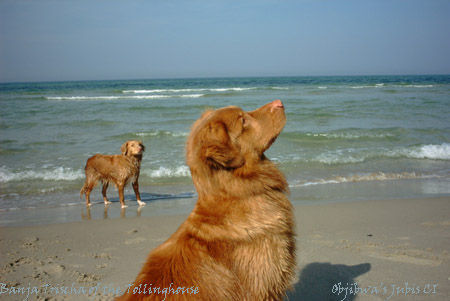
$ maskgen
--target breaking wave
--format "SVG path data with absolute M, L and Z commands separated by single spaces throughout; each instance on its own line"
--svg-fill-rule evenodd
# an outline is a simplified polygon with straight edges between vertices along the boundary
M 58 101 L 63 100 L 79 100 L 83 101 L 96 100 L 108 100 L 131 99 L 152 99 L 175 98 L 199 98 L 204 96 L 204 94 L 184 94 L 182 95 L 139 95 L 127 96 L 123 95 L 119 96 L 70 96 L 44 97 L 48 100 L 54 100 Z
M 43 180 L 66 181 L 72 181 L 80 179 L 84 177 L 82 170 L 74 170 L 70 168 L 62 167 L 57 167 L 53 169 L 33 170 L 16 171 L 16 172 L 10 170 L 4 167 L 0 167 L 0 183 L 5 183 L 13 181 L 30 180 Z
M 172 168 L 161 166 L 156 170 L 144 171 L 144 174 L 153 178 L 160 178 L 181 177 L 186 177 L 190 176 L 190 172 L 188 167 L 184 165 Z
M 367 159 L 378 158 L 402 158 L 419 159 L 442 160 L 450 160 L 450 144 L 446 143 L 439 145 L 426 145 L 401 148 L 390 150 L 381 150 L 351 149 L 341 149 L 320 154 L 311 159 L 310 161 L 323 163 L 326 164 L 339 164 L 358 163 L 366 161 Z
M 406 180 L 407 179 L 424 179 L 439 178 L 442 176 L 434 175 L 429 175 L 412 172 L 392 173 L 375 172 L 377 173 L 364 174 L 360 174 L 345 176 L 338 176 L 329 178 L 304 181 L 298 181 L 290 185 L 290 187 L 304 187 L 318 185 L 333 184 L 354 183 L 358 182 L 381 181 Z
M 406 157 L 419 159 L 423 159 L 446 160 L 450 160 L 450 143 L 446 143 L 439 145 L 425 145 L 408 149 L 402 150 L 398 153 L 406 155 Z
M 350 148 L 329 150 L 325 150 L 321 152 L 301 151 L 294 154 L 286 154 L 280 156 L 276 159 L 282 163 L 293 163 L 297 162 L 314 163 L 319 163 L 327 165 L 350 164 L 355 164 L 365 162 L 369 160 L 380 159 L 384 158 L 391 159 L 402 158 L 422 160 L 426 159 L 431 160 L 450 160 L 450 144 L 446 143 L 439 145 L 426 145 L 406 147 L 400 147 L 391 149 L 385 148 Z
M 130 93 L 135 94 L 140 94 L 161 93 L 175 93 L 196 92 L 215 92 L 244 91 L 256 89 L 258 88 L 254 87 L 244 88 L 238 87 L 232 87 L 228 88 L 197 88 L 175 89 L 150 89 L 126 90 L 122 91 L 123 93 L 128 94 Z
M 189 133 L 185 132 L 174 132 L 162 130 L 154 130 L 156 131 L 140 132 L 139 132 L 134 135 L 141 137 L 161 137 L 165 136 L 178 137 L 187 137 Z

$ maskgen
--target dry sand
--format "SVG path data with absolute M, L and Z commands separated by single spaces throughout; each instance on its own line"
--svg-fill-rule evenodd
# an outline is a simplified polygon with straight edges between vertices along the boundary
M 288 295 L 291 300 L 450 300 L 450 197 L 443 198 L 372 201 L 296 206 L 298 281 L 295 285 L 295 291 Z M 28 227 L 0 227 L 0 285 L 0 300 L 111 300 L 117 290 L 123 289 L 133 281 L 150 250 L 164 241 L 185 219 L 187 215 L 158 217 L 134 217 L 98 220 L 85 220 L 80 222 Z M 355 297 L 354 288 L 360 293 Z

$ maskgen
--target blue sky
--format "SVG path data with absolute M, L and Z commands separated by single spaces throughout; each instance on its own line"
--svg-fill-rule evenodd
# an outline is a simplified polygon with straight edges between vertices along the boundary
M 194 77 L 250 76 L 405 74 L 450 74 L 450 0 L 303 0 L 258 0 L 252 1 L 210 0 L 86 1 L 42 0 L 38 1 L 0 0 L 0 82 L 13 81 L 36 81 Z

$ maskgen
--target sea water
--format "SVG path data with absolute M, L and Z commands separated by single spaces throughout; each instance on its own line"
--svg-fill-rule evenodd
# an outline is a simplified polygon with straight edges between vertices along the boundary
M 87 158 L 97 153 L 119 154 L 121 145 L 127 140 L 141 140 L 147 148 L 143 158 L 140 177 L 141 193 L 148 205 L 142 209 L 143 214 L 188 213 L 195 202 L 195 192 L 185 160 L 185 144 L 191 125 L 205 109 L 236 105 L 246 110 L 253 110 L 275 99 L 281 99 L 285 106 L 287 122 L 283 132 L 266 154 L 287 175 L 293 203 L 313 203 L 360 200 L 439 196 L 450 195 L 450 75 L 435 76 L 363 76 L 341 77 L 278 77 L 100 81 L 28 83 L 0 83 L 0 225 L 24 224 L 31 223 L 33 215 L 38 214 L 41 222 L 57 222 L 81 219 L 80 215 L 67 217 L 62 212 L 84 208 L 79 192 L 84 180 L 84 166 Z M 98 188 L 92 194 L 95 205 L 101 207 L 101 194 Z M 129 204 L 135 206 L 133 191 L 129 187 L 125 194 Z M 117 202 L 117 193 L 112 186 L 108 191 L 111 199 Z

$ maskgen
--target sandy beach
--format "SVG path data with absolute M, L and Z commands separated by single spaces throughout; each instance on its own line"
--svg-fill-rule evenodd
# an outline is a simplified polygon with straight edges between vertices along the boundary
M 450 197 L 424 199 L 407 199 L 335 203 L 320 205 L 300 205 L 295 207 L 297 231 L 297 280 L 294 291 L 289 294 L 289 300 L 448 300 L 450 296 Z M 185 219 L 186 215 L 157 217 L 131 216 L 124 218 L 100 219 L 87 219 L 80 222 L 24 227 L 4 227 L 0 229 L 1 267 L 0 277 L 2 300 L 78 300 L 82 299 L 109 300 L 132 283 L 149 251 L 167 239 Z
M 177 242 L 149 260 L 147 282 L 180 285 L 182 293 L 214 295 L 216 300 L 253 296 L 279 298 L 295 270 L 291 288 L 284 300 L 317 301 L 393 300 L 450 301 L 450 38 L 450 1 L 195 1 L 104 1 L 0 0 L 0 300 L 112 300 L 130 290 L 150 252 L 166 241 L 182 225 L 200 197 L 200 215 Z M 296 249 L 295 262 L 293 257 L 292 216 L 282 193 L 286 192 L 294 209 Z M 137 282 L 139 293 L 147 294 L 153 283 Z M 222 244 L 222 232 L 235 238 L 236 245 Z M 138 140 L 140 152 L 121 147 Z M 168 287 L 160 287 L 165 300 L 173 299 Z M 212 227 L 201 227 L 204 220 L 214 220 Z M 257 235 L 260 228 L 267 229 L 264 239 Z M 189 240 L 196 231 L 201 242 Z

